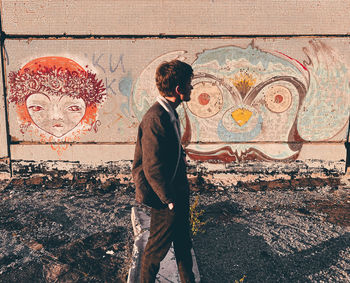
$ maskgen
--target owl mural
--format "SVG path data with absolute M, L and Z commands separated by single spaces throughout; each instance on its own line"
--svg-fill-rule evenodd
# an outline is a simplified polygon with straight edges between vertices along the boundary
M 263 51 L 251 44 L 245 48 L 229 46 L 206 50 L 199 54 L 192 64 L 194 71 L 192 98 L 178 110 L 182 123 L 182 141 L 190 158 L 197 160 L 232 162 L 239 162 L 257 160 L 292 160 L 298 158 L 303 142 L 328 140 L 340 133 L 346 125 L 349 114 L 349 96 L 348 71 L 346 67 L 338 58 L 333 50 L 321 42 L 311 41 L 309 46 L 303 50 L 308 58 L 308 62 L 300 62 L 280 52 Z M 185 51 L 176 51 L 157 58 L 146 68 L 134 85 L 133 94 L 133 104 L 136 117 L 140 120 L 158 94 L 154 81 L 154 71 L 161 61 L 184 58 Z

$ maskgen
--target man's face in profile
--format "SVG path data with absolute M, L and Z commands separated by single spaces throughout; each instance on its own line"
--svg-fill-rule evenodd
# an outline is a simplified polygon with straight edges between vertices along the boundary
M 185 102 L 190 101 L 191 97 L 190 98 L 191 92 L 193 88 L 191 84 L 191 78 L 185 85 L 185 86 L 181 93 L 181 97 L 180 95 L 182 101 Z

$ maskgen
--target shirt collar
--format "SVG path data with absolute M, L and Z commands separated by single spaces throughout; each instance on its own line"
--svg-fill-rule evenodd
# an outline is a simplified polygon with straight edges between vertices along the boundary
M 172 120 L 176 120 L 176 117 L 175 110 L 172 108 L 167 99 L 160 95 L 157 98 L 157 100 L 160 104 L 169 114 Z

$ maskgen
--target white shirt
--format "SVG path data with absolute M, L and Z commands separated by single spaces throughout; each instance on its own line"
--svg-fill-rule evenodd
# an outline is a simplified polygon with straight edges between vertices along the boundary
M 178 139 L 179 143 L 181 142 L 180 123 L 178 118 L 176 118 L 175 111 L 170 105 L 167 99 L 162 96 L 158 96 L 157 99 L 158 103 L 169 113 L 170 119 L 174 126 Z

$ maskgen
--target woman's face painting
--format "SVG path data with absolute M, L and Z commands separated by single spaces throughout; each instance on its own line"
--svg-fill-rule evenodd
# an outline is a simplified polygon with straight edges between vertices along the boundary
M 44 93 L 34 93 L 27 98 L 26 105 L 30 116 L 32 120 L 39 128 L 52 135 L 59 138 L 66 134 L 76 127 L 85 115 L 86 105 L 83 99 L 79 98 L 74 98 L 67 95 L 57 96 L 59 95 L 48 95 Z

